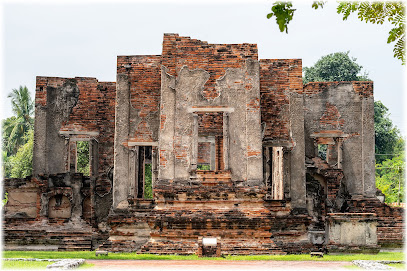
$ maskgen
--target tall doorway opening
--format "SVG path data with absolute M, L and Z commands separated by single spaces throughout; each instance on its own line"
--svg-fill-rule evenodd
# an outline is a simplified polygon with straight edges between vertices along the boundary
M 224 162 L 224 149 L 223 124 L 223 112 L 198 112 L 198 145 L 197 166 L 197 170 L 216 171 L 221 171 L 225 169 Z

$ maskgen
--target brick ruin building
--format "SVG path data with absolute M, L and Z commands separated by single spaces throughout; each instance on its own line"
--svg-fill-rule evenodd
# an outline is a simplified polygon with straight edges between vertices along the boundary
M 210 44 L 174 34 L 164 34 L 162 55 L 117 56 L 117 82 L 100 82 L 94 78 L 36 77 L 35 123 L 33 175 L 22 179 L 6 179 L 4 185 L 9 197 L 5 210 L 3 227 L 6 249 L 27 249 L 135 251 L 142 253 L 215 255 L 226 254 L 263 254 L 308 253 L 315 250 L 334 251 L 377 251 L 382 246 L 403 246 L 403 209 L 390 207 L 378 199 L 375 183 L 374 122 L 373 82 L 315 82 L 302 85 L 302 59 L 258 59 L 257 44 Z M 89 175 L 78 173 L 77 146 L 80 141 L 87 142 L 89 155 Z

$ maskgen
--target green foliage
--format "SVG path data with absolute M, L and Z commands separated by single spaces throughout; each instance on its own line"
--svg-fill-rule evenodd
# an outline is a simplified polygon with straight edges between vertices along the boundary
M 11 98 L 12 110 L 15 116 L 2 120 L 2 161 L 3 177 L 8 178 L 12 177 L 21 178 L 31 174 L 32 170 L 33 131 L 34 120 L 32 117 L 34 110 L 34 105 L 29 90 L 25 87 L 20 86 L 18 89 L 13 89 L 7 98 Z
M 360 20 L 367 23 L 378 24 L 382 24 L 386 21 L 390 22 L 394 27 L 389 32 L 387 43 L 396 42 L 393 52 L 394 52 L 394 57 L 400 59 L 405 66 L 405 6 L 403 2 L 366 2 L 350 2 L 346 1 L 338 3 L 337 12 L 339 14 L 343 14 L 343 20 L 347 20 L 351 13 L 357 12 L 357 15 Z
M 145 164 L 145 176 L 144 180 L 145 180 L 144 194 L 144 198 L 148 199 L 152 199 L 153 198 L 152 183 L 152 165 L 150 164 Z
M 8 194 L 7 191 L 4 195 L 3 199 L 2 200 L 2 206 L 5 206 L 7 204 L 8 200 Z
M 326 255 L 322 258 L 312 257 L 308 254 L 286 255 L 255 255 L 237 256 L 229 255 L 224 258 L 209 257 L 207 258 L 203 257 L 201 258 L 196 255 L 190 255 L 186 256 L 182 255 L 160 255 L 150 254 L 124 253 L 111 253 L 107 256 L 102 256 L 96 257 L 94 251 L 15 251 L 3 251 L 3 258 L 32 258 L 49 259 L 72 258 L 95 259 L 124 260 L 266 260 L 289 261 L 342 261 L 363 260 L 382 260 L 397 261 L 404 260 L 404 252 L 381 252 L 377 254 L 348 254 Z
M 304 83 L 312 82 L 335 81 L 362 81 L 369 80 L 366 72 L 362 75 L 360 75 L 361 70 L 363 67 L 356 63 L 356 58 L 350 58 L 349 52 L 339 52 L 330 54 L 322 57 L 316 62 L 314 66 L 310 67 L 304 67 Z
M 322 160 L 326 160 L 327 150 L 327 145 L 325 144 L 318 144 L 318 158 L 319 156 Z
M 11 178 L 23 178 L 32 174 L 32 164 L 34 140 L 34 131 L 30 129 L 24 137 L 27 142 L 22 146 L 18 149 L 17 153 L 13 156 L 9 157 L 9 161 L 11 170 L 10 175 Z
M 25 87 L 20 86 L 19 89 L 13 89 L 12 92 L 8 96 L 8 98 L 11 98 L 12 110 L 15 116 L 6 119 L 2 121 L 3 151 L 6 151 L 8 156 L 16 154 L 16 153 L 20 146 L 24 145 L 27 141 L 23 138 L 28 132 L 33 129 L 34 120 L 32 117 L 34 110 L 34 104 L 31 98 L 29 90 Z
M 323 7 L 326 2 L 327 1 L 314 1 L 312 4 L 312 8 L 316 9 L 320 8 L 324 8 Z
M 6 151 L 2 151 L 2 166 L 3 178 L 10 178 L 11 174 L 11 171 L 10 158 L 11 157 L 7 156 L 7 152 Z
M 89 141 L 77 141 L 77 172 L 83 173 L 86 176 L 90 176 L 90 171 L 89 156 L 90 158 L 89 151 Z
M 374 106 L 374 114 L 375 136 L 375 154 L 390 154 L 397 153 L 404 149 L 404 142 L 400 136 L 400 132 L 393 124 L 389 117 L 388 108 L 383 105 L 381 101 L 375 101 Z M 376 162 L 380 163 L 387 159 L 394 157 L 390 155 L 388 156 L 382 155 L 376 155 Z
M 355 2 L 345 1 L 338 3 L 337 12 L 339 14 L 343 14 L 343 20 L 347 20 L 351 13 L 356 12 L 358 13 L 358 18 L 367 23 L 378 24 L 382 24 L 386 21 L 390 22 L 394 27 L 389 31 L 389 35 L 387 39 L 387 43 L 396 42 L 393 50 L 394 54 L 394 57 L 401 60 L 403 65 L 405 65 L 405 6 L 403 2 Z M 274 16 L 281 32 L 285 32 L 288 33 L 288 24 L 293 18 L 295 9 L 292 8 L 292 2 L 274 2 L 272 6 L 272 12 L 267 15 L 268 20 Z M 325 1 L 314 1 L 312 4 L 313 9 L 323 8 Z
M 398 202 L 404 202 L 404 192 L 405 166 L 404 151 L 401 154 L 391 159 L 388 159 L 376 165 L 376 187 L 381 190 L 383 194 L 385 194 L 385 203 Z
M 198 164 L 197 166 L 197 170 L 210 170 L 210 165 Z
M 286 31 L 287 34 L 288 32 L 288 25 L 291 20 L 292 20 L 294 13 L 295 9 L 292 9 L 292 3 L 290 2 L 274 2 L 272 8 L 271 7 L 272 12 L 268 14 L 267 15 L 268 20 L 269 19 L 274 16 L 276 17 L 276 22 L 278 25 L 281 32 Z

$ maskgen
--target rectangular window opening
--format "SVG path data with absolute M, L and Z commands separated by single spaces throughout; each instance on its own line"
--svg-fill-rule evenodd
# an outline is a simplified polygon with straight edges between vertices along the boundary
M 76 168 L 75 172 L 77 172 L 81 173 L 85 176 L 90 176 L 90 154 L 89 141 L 77 141 L 76 144 Z
M 137 191 L 137 198 L 151 199 L 153 198 L 152 169 L 152 146 L 139 146 L 138 158 Z
M 280 200 L 284 199 L 283 166 L 283 157 L 284 153 L 283 151 L 283 147 L 264 147 L 263 149 L 264 177 L 268 192 L 271 198 L 275 200 Z
M 319 157 L 323 160 L 327 161 L 327 155 L 328 145 L 326 144 L 318 144 L 318 157 Z
M 197 166 L 197 170 L 202 170 L 219 171 L 224 169 L 223 148 L 223 112 L 200 112 L 198 115 L 198 149 Z

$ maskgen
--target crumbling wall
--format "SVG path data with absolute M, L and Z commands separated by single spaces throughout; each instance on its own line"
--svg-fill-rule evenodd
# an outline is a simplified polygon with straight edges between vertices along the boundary
M 71 171 L 72 165 L 76 163 L 75 157 L 76 153 L 76 141 L 88 141 L 90 156 L 90 174 L 94 181 L 94 193 L 91 197 L 91 202 L 101 208 L 92 209 L 97 223 L 106 218 L 111 205 L 112 197 L 110 193 L 112 185 L 111 174 L 114 162 L 113 152 L 114 132 L 114 122 L 115 114 L 114 110 L 116 86 L 114 82 L 99 82 L 94 78 L 81 77 L 71 78 L 47 77 L 37 77 L 36 97 L 35 102 L 36 108 L 33 161 L 33 174 L 55 174 Z
M 350 199 L 347 203 L 349 207 L 348 212 L 355 213 L 375 213 L 377 216 L 377 238 L 378 244 L 384 247 L 403 247 L 405 240 L 405 209 L 401 207 L 393 207 L 381 202 L 378 198 L 372 198 L 364 199 L 360 198 L 358 199 Z
M 288 151 L 283 161 L 284 173 L 282 182 L 284 186 L 284 194 L 286 199 L 290 199 L 294 208 L 300 209 L 304 210 L 306 205 L 305 192 L 305 169 L 303 166 L 305 157 L 304 130 L 303 95 L 301 93 L 303 88 L 302 79 L 302 59 L 262 59 L 260 62 L 260 75 L 261 115 L 263 147 L 285 147 Z M 269 170 L 265 166 L 263 170 Z M 269 158 L 265 157 L 263 159 L 267 160 Z
M 137 146 L 158 146 L 158 141 L 160 98 L 160 85 L 161 87 L 160 70 L 161 60 L 160 56 L 118 56 L 117 69 L 117 92 L 115 110 L 116 110 L 115 131 L 115 142 L 114 146 L 115 152 L 114 185 L 114 208 L 121 202 L 127 203 L 127 198 L 134 198 L 137 190 L 136 187 L 137 156 Z
M 119 56 L 117 60 L 117 83 L 99 82 L 93 78 L 71 78 L 37 77 L 34 161 L 34 178 L 23 180 L 12 180 L 5 186 L 10 198 L 5 210 L 5 243 L 10 245 L 63 250 L 93 249 L 103 242 L 102 250 L 168 254 L 199 254 L 203 237 L 218 239 L 221 254 L 265 254 L 304 253 L 321 248 L 327 236 L 327 249 L 359 249 L 364 246 L 377 250 L 375 234 L 377 228 L 377 240 L 381 245 L 401 244 L 404 237 L 403 209 L 391 208 L 374 198 L 374 159 L 373 82 L 331 82 L 302 84 L 302 62 L 298 59 L 270 59 L 258 61 L 256 44 L 211 44 L 175 34 L 164 34 L 162 55 L 142 56 Z M 71 171 L 76 166 L 76 144 L 77 140 L 90 142 L 90 178 Z M 152 163 L 153 199 L 146 199 L 144 194 L 138 192 L 145 166 Z M 268 182 L 264 180 L 262 166 L 278 165 L 277 171 L 267 172 L 281 182 L 270 185 L 275 191 L 271 194 Z M 347 221 L 349 211 L 358 228 L 355 243 L 345 233 L 352 227 Z M 326 161 L 318 157 L 317 144 L 328 144 Z M 211 165 L 211 170 L 196 170 L 199 163 Z M 275 155 L 262 161 L 262 152 Z M 325 231 L 326 222 L 330 222 L 331 234 Z
M 10 250 L 92 250 L 92 242 L 103 238 L 103 234 L 95 235 L 92 226 L 93 215 L 87 219 L 84 210 L 82 201 L 85 197 L 89 197 L 90 183 L 88 178 L 79 173 L 62 173 L 51 175 L 37 175 L 34 177 L 28 177 L 24 179 L 4 179 L 4 186 L 5 192 L 9 194 L 9 199 L 4 209 L 4 218 L 3 229 L 5 249 Z
M 29 178 L 24 179 L 7 179 L 3 182 L 5 193 L 7 193 L 8 198 L 7 203 L 4 208 L 4 215 L 11 218 L 12 217 L 30 220 L 35 220 L 39 216 L 40 204 L 40 186 L 36 183 L 29 180 Z
M 194 185 L 189 187 L 177 184 L 157 185 L 154 190 L 155 202 L 138 200 L 131 203 L 127 208 L 114 210 L 109 216 L 109 224 L 112 229 L 109 240 L 101 249 L 108 249 L 112 251 L 136 251 L 140 253 L 179 254 L 194 254 L 199 253 L 199 239 L 203 237 L 220 238 L 222 255 L 237 254 L 244 255 L 263 254 L 307 253 L 314 247 L 307 239 L 307 229 L 311 221 L 309 216 L 302 214 L 292 214 L 290 204 L 285 201 L 263 201 L 267 191 L 263 189 L 244 187 L 236 187 L 230 182 L 218 180 L 214 182 L 203 181 L 204 185 Z
M 317 151 L 317 146 L 318 142 L 324 144 L 331 144 L 337 148 L 332 150 L 332 161 L 327 160 L 331 167 L 343 169 L 344 176 L 346 180 L 346 188 L 352 196 L 358 195 L 368 197 L 374 197 L 376 190 L 375 186 L 374 163 L 374 123 L 373 116 L 374 112 L 373 87 L 373 82 L 316 82 L 307 84 L 304 88 L 304 104 L 305 150 L 306 156 L 310 158 L 318 156 Z
M 53 174 L 61 172 L 66 172 L 66 143 L 64 138 L 60 136 L 59 131 L 64 122 L 68 121 L 71 112 L 73 108 L 77 103 L 79 98 L 79 89 L 77 84 L 77 80 L 73 79 L 50 77 L 37 77 L 35 106 L 34 143 L 33 166 L 33 174 Z
M 228 129 L 228 133 L 230 145 L 224 142 L 224 150 L 233 155 L 223 154 L 229 158 L 226 167 L 232 169 L 232 180 L 244 180 L 257 185 L 261 184 L 261 156 L 260 123 L 259 70 L 257 59 L 257 49 L 255 45 L 246 44 L 228 45 L 214 45 L 173 34 L 166 34 L 164 38 L 162 60 L 163 67 L 162 78 L 160 148 L 160 166 L 159 179 L 166 180 L 172 179 L 181 180 L 187 180 L 193 171 L 196 158 L 194 140 L 194 113 L 203 112 L 223 112 L 227 114 L 228 123 L 223 122 L 224 129 Z M 173 145 L 169 144 L 173 141 Z

